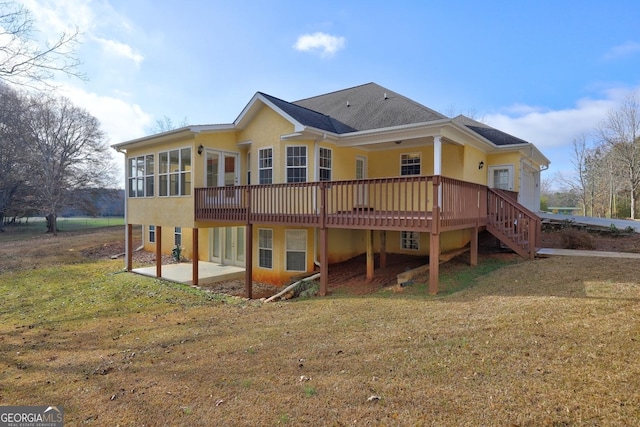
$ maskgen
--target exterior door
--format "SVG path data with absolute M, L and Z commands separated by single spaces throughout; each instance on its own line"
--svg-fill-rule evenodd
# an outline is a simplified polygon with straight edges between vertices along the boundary
M 525 164 L 522 170 L 522 177 L 519 195 L 521 204 L 533 212 L 537 212 L 540 210 L 539 199 L 540 198 L 539 191 L 539 186 L 540 172 L 532 168 Z
M 355 176 L 356 180 L 367 179 L 367 161 L 366 157 L 362 156 L 356 156 L 355 172 Z M 367 201 L 366 186 L 364 185 L 358 185 L 356 188 L 356 195 L 355 206 L 367 206 L 368 200 Z
M 210 150 L 207 149 L 205 159 L 206 163 L 205 182 L 205 186 L 210 187 L 220 187 L 224 186 L 229 187 L 237 185 L 239 181 L 238 153 L 233 153 Z M 236 191 L 231 189 L 224 192 L 224 197 L 228 199 L 233 199 L 237 196 Z M 225 200 L 225 202 L 230 202 L 233 200 Z
M 216 228 L 212 228 L 210 234 L 210 261 L 228 265 L 245 266 L 245 227 L 220 227 Z
M 235 188 L 239 181 L 239 155 L 235 153 L 213 150 L 207 150 L 205 157 L 206 164 L 205 171 L 205 187 L 227 187 L 219 195 L 222 199 L 222 206 L 230 206 L 239 202 L 238 194 Z M 244 266 L 245 252 L 244 227 L 220 227 L 210 229 L 210 261 L 233 265 Z

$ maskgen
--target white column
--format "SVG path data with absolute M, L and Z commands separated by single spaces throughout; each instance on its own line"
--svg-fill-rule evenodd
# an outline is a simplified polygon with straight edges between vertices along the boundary
M 442 175 L 442 149 L 441 136 L 437 135 L 438 136 L 434 136 L 434 175 Z M 438 194 L 434 204 L 435 206 L 442 207 L 442 185 L 438 185 Z
M 441 167 L 442 163 L 442 149 L 441 136 L 437 135 L 439 136 L 434 136 L 434 175 L 441 175 L 442 173 Z

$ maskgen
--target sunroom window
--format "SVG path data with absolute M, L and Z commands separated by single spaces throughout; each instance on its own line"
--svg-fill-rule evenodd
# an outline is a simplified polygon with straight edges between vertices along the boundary
M 128 190 L 129 197 L 150 197 L 154 196 L 154 155 L 152 154 L 128 158 L 129 175 L 128 176 Z
M 182 196 L 191 194 L 191 148 L 183 148 L 159 153 L 159 196 Z

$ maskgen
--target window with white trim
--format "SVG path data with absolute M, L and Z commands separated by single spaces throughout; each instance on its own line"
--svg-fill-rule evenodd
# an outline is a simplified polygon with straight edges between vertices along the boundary
M 148 228 L 148 241 L 151 243 L 155 243 L 155 235 L 156 231 L 155 229 L 155 225 L 149 225 Z
M 259 267 L 264 268 L 271 269 L 273 266 L 273 229 L 258 229 L 258 243 L 259 263 Z
M 307 230 L 286 230 L 285 239 L 285 247 L 286 271 L 306 271 L 306 260 L 307 238 Z
M 307 182 L 307 146 L 288 146 L 286 152 L 287 152 L 286 165 L 286 183 Z
M 319 152 L 319 181 L 331 181 L 332 169 L 332 150 L 327 148 L 320 147 Z
M 128 189 L 129 197 L 154 197 L 154 155 L 151 154 L 140 156 L 128 158 L 129 175 L 128 180 L 129 187 Z
M 421 175 L 421 157 L 420 153 L 408 153 L 401 155 L 401 165 L 400 174 L 401 176 L 412 175 Z
M 191 194 L 191 147 L 183 148 L 159 153 L 159 196 L 182 196 Z
M 419 232 L 411 231 L 401 231 L 401 248 L 409 250 L 419 250 L 419 246 L 420 236 Z
M 259 174 L 259 184 L 273 184 L 273 148 L 263 148 L 259 150 L 258 166 Z
M 174 242 L 175 246 L 178 246 L 182 244 L 182 234 L 181 227 L 175 227 L 174 232 Z

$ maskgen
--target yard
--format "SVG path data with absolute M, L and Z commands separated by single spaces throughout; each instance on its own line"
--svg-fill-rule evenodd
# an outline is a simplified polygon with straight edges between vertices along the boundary
M 418 282 L 397 292 L 384 288 L 359 296 L 342 287 L 328 297 L 265 304 L 220 295 L 122 272 L 123 262 L 103 256 L 122 241 L 121 226 L 16 240 L 0 237 L 0 405 L 58 405 L 64 408 L 66 425 L 118 425 L 123 426 L 198 425 L 407 425 L 587 426 L 634 425 L 640 417 L 640 264 L 637 260 L 602 258 L 550 258 L 527 261 L 512 257 L 483 257 L 477 270 L 458 262 L 442 265 L 445 293 L 429 297 Z M 599 247 L 615 245 L 638 250 L 636 236 L 598 242 Z

